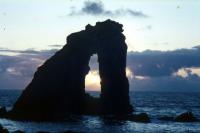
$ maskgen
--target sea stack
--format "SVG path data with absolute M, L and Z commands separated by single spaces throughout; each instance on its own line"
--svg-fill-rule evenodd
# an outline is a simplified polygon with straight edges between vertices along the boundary
M 97 22 L 95 26 L 87 25 L 84 30 L 72 34 L 67 37 L 67 44 L 41 66 L 37 70 L 30 84 L 25 89 L 14 105 L 12 110 L 9 112 L 8 116 L 15 119 L 44 120 L 62 119 L 73 114 L 80 115 L 89 114 L 93 114 L 96 112 L 97 115 L 103 114 L 120 115 L 129 114 L 133 111 L 129 101 L 129 84 L 126 75 L 126 66 L 127 46 L 125 42 L 125 37 L 123 34 L 123 25 L 111 20 L 107 20 L 103 22 Z M 90 69 L 89 64 L 90 57 L 94 54 L 97 54 L 98 58 L 101 83 L 101 94 L 99 99 L 94 99 L 85 92 L 85 78 Z

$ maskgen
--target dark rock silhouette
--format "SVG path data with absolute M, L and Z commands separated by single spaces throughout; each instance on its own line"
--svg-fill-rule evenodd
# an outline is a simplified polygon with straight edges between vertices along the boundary
M 6 115 L 7 113 L 6 107 L 0 107 L 0 117 Z
M 24 131 L 18 130 L 13 132 L 11 133 L 26 133 Z
M 128 116 L 128 120 L 131 121 L 140 122 L 147 123 L 151 122 L 150 117 L 149 118 L 148 114 L 144 113 L 139 113 L 141 114 L 133 115 L 131 117 L 131 114 L 129 118 Z
M 192 112 L 185 112 L 181 114 L 176 117 L 170 116 L 165 116 L 158 118 L 160 120 L 167 121 L 182 122 L 195 122 L 199 121 L 197 117 L 196 118 Z
M 2 124 L 1 126 L 0 124 L 0 133 L 9 133 L 9 131 L 7 129 L 3 128 Z
M 183 113 L 176 117 L 174 120 L 178 122 L 195 122 L 199 120 L 194 116 L 195 115 L 191 112 L 187 112 Z
M 123 32 L 122 25 L 116 22 L 109 20 L 102 22 L 97 22 L 95 26 L 87 25 L 84 30 L 76 33 L 73 33 L 67 37 L 67 44 L 59 51 L 42 65 L 38 69 L 34 75 L 33 79 L 23 92 L 8 115 L 11 118 L 18 119 L 44 120 L 49 119 L 62 119 L 72 114 L 110 114 L 115 115 L 128 114 L 132 112 L 132 107 L 129 101 L 129 86 L 125 71 L 126 65 L 127 46 L 125 42 L 125 36 L 121 33 Z M 85 77 L 89 71 L 89 63 L 90 57 L 94 54 L 98 54 L 99 69 L 101 81 L 101 92 L 100 99 L 97 99 L 90 96 L 85 92 Z

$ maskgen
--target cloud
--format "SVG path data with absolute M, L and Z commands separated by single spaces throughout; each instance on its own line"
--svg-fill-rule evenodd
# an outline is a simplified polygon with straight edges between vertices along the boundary
M 190 67 L 188 68 L 182 68 L 177 71 L 178 72 L 173 73 L 174 76 L 178 76 L 183 78 L 187 78 L 192 76 L 196 76 L 200 77 L 200 67 Z
M 190 49 L 179 49 L 172 51 L 154 51 L 148 50 L 141 52 L 128 52 L 127 59 L 127 75 L 129 76 L 130 90 L 147 91 L 200 91 L 200 47 L 197 46 Z M 33 76 L 33 75 L 39 65 L 40 66 L 47 59 L 51 56 L 57 51 L 57 49 L 36 51 L 31 49 L 22 51 L 18 50 L 0 49 L 0 54 L 2 50 L 4 51 L 13 52 L 17 52 L 18 54 L 13 56 L 5 55 L 0 55 L 0 89 L 24 89 L 27 84 L 29 83 Z M 99 69 L 98 68 L 97 55 L 91 57 L 90 63 L 91 71 L 95 71 Z
M 32 78 L 34 73 L 36 70 L 38 66 L 42 65 L 45 60 L 51 56 L 57 51 L 55 50 L 43 50 L 39 51 L 33 50 L 25 50 L 19 51 L 21 50 L 16 50 L 2 49 L 1 47 L 0 51 L 1 55 L 0 56 L 0 89 L 24 89 L 27 84 L 29 83 Z M 3 53 L 8 52 L 9 54 L 13 52 L 18 54 L 10 56 L 6 54 L 6 55 L 2 55 L 2 51 Z
M 143 52 L 131 52 L 128 54 L 127 63 L 130 69 L 134 71 L 134 74 L 144 76 L 156 77 L 165 76 L 169 76 L 173 74 L 171 73 L 177 72 L 180 68 L 187 67 L 199 67 L 200 65 L 200 48 L 194 48 L 190 49 L 180 49 L 172 51 L 155 51 L 147 50 Z
M 20 56 L 18 57 L 23 56 L 21 57 L 25 56 L 29 57 L 32 56 L 45 59 L 48 57 L 49 57 L 53 54 L 51 53 L 55 53 L 58 49 L 56 48 L 48 50 L 36 50 L 32 49 L 22 50 L 16 50 L 4 48 L 0 48 L 0 55 L 6 55 L 4 54 L 9 55 L 14 55 L 17 56 L 15 57 Z
M 109 10 L 105 9 L 103 3 L 100 1 L 86 1 L 85 0 L 84 5 L 79 11 L 74 10 L 74 8 L 72 8 L 71 12 L 68 14 L 71 16 L 88 15 L 97 16 L 101 16 L 99 15 L 104 16 L 115 17 L 120 16 L 129 15 L 133 17 L 137 17 L 146 18 L 149 16 L 143 13 L 143 12 L 130 9 L 121 9 L 121 8 L 114 10 Z
M 52 47 L 59 48 L 63 46 L 64 45 L 55 44 L 53 45 L 49 45 L 47 46 Z
M 135 76 L 134 75 L 135 78 L 130 81 L 130 86 L 131 90 L 144 91 L 162 91 L 175 92 L 173 91 L 180 92 L 196 92 L 196 91 L 200 92 L 200 87 L 199 89 L 200 83 L 200 47 L 198 46 L 197 46 L 190 49 L 179 49 L 172 51 L 154 51 L 148 50 L 141 52 L 132 52 L 128 53 L 127 63 L 128 67 L 132 70 Z M 135 77 L 141 76 L 143 77 L 139 79 Z M 149 77 L 147 78 L 143 78 L 144 77 Z
M 104 9 L 103 3 L 101 1 L 97 2 L 86 1 L 84 4 L 84 7 L 82 8 L 82 12 L 89 14 L 96 15 L 103 14 L 105 12 Z

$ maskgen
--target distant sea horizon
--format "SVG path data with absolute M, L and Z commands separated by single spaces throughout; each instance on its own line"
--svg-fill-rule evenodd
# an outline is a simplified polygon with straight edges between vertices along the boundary
M 186 93 L 190 93 L 191 91 L 191 93 L 195 92 L 199 92 L 200 94 L 200 90 L 173 90 L 175 91 L 169 90 L 170 91 L 166 90 L 152 90 L 154 89 L 150 90 L 141 90 L 135 89 L 137 90 L 131 89 L 130 88 L 129 92 L 161 92 L 168 93 L 169 91 L 169 93 L 173 92 L 178 93 L 183 93 L 181 92 Z M 25 88 L 21 89 L 17 89 L 7 88 L 8 89 L 2 88 L 4 89 L 0 88 L 0 90 L 8 90 L 13 91 L 11 90 L 17 91 L 21 91 L 25 90 Z M 89 92 L 100 92 L 98 93 L 102 92 L 98 90 L 93 90 L 89 89 L 88 91 L 87 89 L 84 91 Z

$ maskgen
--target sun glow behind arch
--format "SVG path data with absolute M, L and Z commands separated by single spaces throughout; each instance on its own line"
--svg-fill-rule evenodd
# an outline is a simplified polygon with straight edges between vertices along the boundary
M 101 91 L 100 81 L 102 80 L 100 80 L 99 71 L 97 70 L 93 70 L 91 71 L 86 75 L 85 82 L 85 87 L 87 91 Z M 134 76 L 132 71 L 127 66 L 126 71 L 126 76 L 130 79 L 132 79 Z
M 92 70 L 94 71 L 90 71 L 86 76 L 85 81 L 86 90 L 91 91 L 100 91 L 100 87 L 101 89 L 100 85 L 100 81 L 99 72 L 96 70 Z

